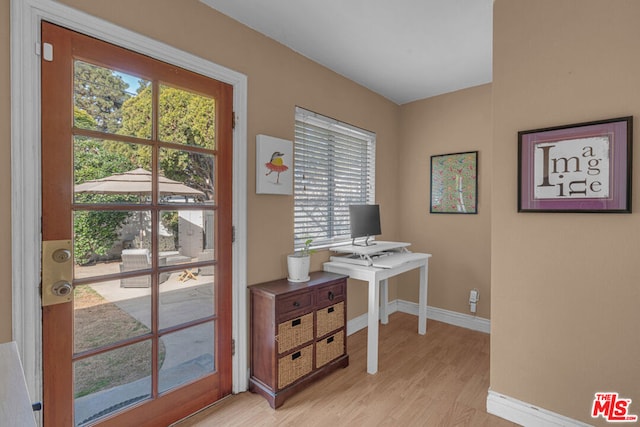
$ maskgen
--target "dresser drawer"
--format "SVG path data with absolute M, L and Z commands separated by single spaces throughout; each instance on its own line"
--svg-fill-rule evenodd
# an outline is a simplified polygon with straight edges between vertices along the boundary
M 316 337 L 321 337 L 344 326 L 344 301 L 321 309 L 316 312 L 317 326 Z
M 278 388 L 281 389 L 308 374 L 313 370 L 313 344 L 293 353 L 282 357 L 278 362 Z
M 337 333 L 325 339 L 321 340 L 316 343 L 316 368 L 320 368 L 331 361 L 344 354 L 344 330 L 342 330 Z
M 344 282 L 318 288 L 317 291 L 317 305 L 322 306 L 334 304 L 345 299 L 345 287 Z
M 309 314 L 280 323 L 278 327 L 276 339 L 278 343 L 278 354 L 281 354 L 314 339 L 313 330 L 313 313 L 309 313 Z
M 303 292 L 284 297 L 278 299 L 276 303 L 276 312 L 279 318 L 285 318 L 299 311 L 306 312 L 313 306 L 313 292 Z

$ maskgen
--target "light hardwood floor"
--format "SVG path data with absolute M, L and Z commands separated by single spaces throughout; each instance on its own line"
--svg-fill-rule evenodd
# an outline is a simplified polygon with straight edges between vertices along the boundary
M 486 413 L 486 398 L 489 385 L 489 335 L 439 322 L 428 320 L 427 335 L 417 335 L 417 317 L 401 313 L 393 313 L 388 324 L 380 327 L 379 369 L 377 375 L 366 374 L 366 328 L 348 337 L 349 366 L 313 383 L 310 387 L 288 399 L 278 410 L 271 409 L 264 398 L 248 392 L 232 396 L 175 425 L 178 427 L 243 426 L 316 426 L 320 427 L 357 426 L 465 426 L 505 427 L 517 425 Z

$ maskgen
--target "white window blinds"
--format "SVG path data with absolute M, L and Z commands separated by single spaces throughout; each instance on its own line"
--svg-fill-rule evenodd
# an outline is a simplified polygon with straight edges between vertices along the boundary
M 371 204 L 375 202 L 375 134 L 315 113 L 296 106 L 294 156 L 294 248 L 300 248 L 307 239 L 313 239 L 313 248 L 332 245 L 350 240 L 349 219 L 349 204 Z

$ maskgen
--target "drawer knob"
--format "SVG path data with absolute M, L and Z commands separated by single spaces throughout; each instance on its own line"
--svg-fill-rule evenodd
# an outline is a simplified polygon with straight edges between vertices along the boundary
M 300 303 L 298 301 L 294 301 L 293 304 L 294 307 L 300 307 Z
M 333 300 L 335 296 L 333 292 L 331 291 L 330 290 L 328 294 L 328 298 L 330 301 L 334 301 Z

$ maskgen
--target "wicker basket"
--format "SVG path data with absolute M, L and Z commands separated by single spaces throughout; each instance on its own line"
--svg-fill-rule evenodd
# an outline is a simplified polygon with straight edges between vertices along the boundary
M 278 334 L 276 337 L 278 344 L 278 353 L 281 354 L 291 349 L 301 345 L 309 341 L 313 340 L 313 312 L 309 314 L 278 324 Z
M 312 371 L 313 367 L 313 345 L 309 345 L 293 353 L 280 358 L 278 362 L 278 388 L 281 389 L 306 375 Z
M 316 343 L 316 369 L 321 367 L 338 357 L 344 354 L 344 331 L 342 330 L 337 333 Z
M 321 337 L 331 332 L 344 326 L 344 301 L 328 307 L 326 307 L 317 311 L 317 332 L 316 337 Z

